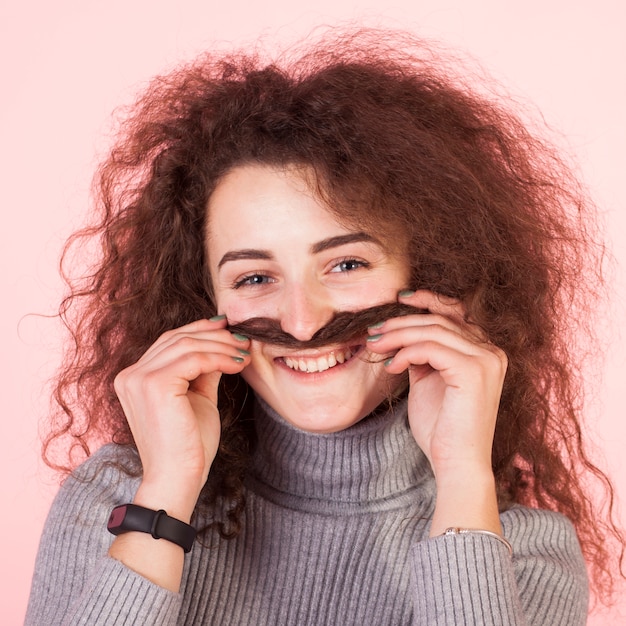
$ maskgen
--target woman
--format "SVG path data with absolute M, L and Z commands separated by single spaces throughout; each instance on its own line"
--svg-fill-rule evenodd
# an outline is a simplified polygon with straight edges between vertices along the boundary
M 353 624 L 583 624 L 587 609 L 586 555 L 597 587 L 610 577 L 604 538 L 618 535 L 611 523 L 598 525 L 574 471 L 599 474 L 583 453 L 578 417 L 576 363 L 571 341 L 582 328 L 599 271 L 589 226 L 593 213 L 559 161 L 512 116 L 471 91 L 409 38 L 373 32 L 325 40 L 305 53 L 270 65 L 251 55 L 208 56 L 155 81 L 134 110 L 98 179 L 99 223 L 78 236 L 99 237 L 103 248 L 94 272 L 74 288 L 61 309 L 76 342 L 56 387 L 62 415 L 48 440 L 48 448 L 68 435 L 86 451 L 97 436 L 110 441 L 69 477 L 53 505 L 40 550 L 26 623 Z M 566 314 L 576 305 L 583 323 L 575 328 Z

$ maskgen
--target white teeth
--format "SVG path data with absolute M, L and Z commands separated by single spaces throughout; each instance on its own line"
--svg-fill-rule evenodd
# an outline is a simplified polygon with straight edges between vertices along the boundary
M 333 352 L 327 357 L 319 357 L 317 361 L 318 371 L 324 371 L 334 366 L 338 363 Z
M 322 372 L 346 361 L 352 356 L 352 352 L 349 348 L 341 351 L 328 353 L 330 354 L 314 358 L 308 358 L 302 357 L 296 358 L 284 357 L 285 364 L 290 368 L 298 371 L 310 373 L 318 372 Z

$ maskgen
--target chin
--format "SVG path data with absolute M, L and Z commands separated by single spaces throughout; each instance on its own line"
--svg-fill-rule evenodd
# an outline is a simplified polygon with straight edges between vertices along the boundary
M 297 419 L 291 419 L 287 416 L 283 418 L 297 429 L 316 434 L 329 434 L 344 431 L 362 420 L 367 415 L 349 416 L 342 417 L 334 416 L 330 420 L 327 414 L 322 416 L 317 415 L 309 416 L 300 415 Z
M 258 396 L 286 421 L 299 430 L 320 434 L 337 432 L 350 428 L 376 410 L 381 403 L 396 395 L 399 383 L 404 377 L 400 375 L 387 376 L 381 364 L 375 365 L 360 358 L 350 358 L 322 371 L 303 371 L 304 368 L 294 368 L 292 363 L 285 363 L 289 359 L 273 357 L 262 360 L 259 367 L 249 367 L 242 372 L 242 376 Z M 314 357 L 299 357 L 301 362 L 309 366 Z M 360 351 L 354 350 L 355 356 Z
M 307 432 L 321 434 L 328 434 L 343 431 L 353 426 L 365 418 L 387 399 L 384 397 L 376 398 L 362 405 L 350 407 L 343 402 L 329 403 L 327 398 L 314 402 L 307 402 L 307 406 L 301 406 L 298 402 L 286 403 L 284 398 L 279 399 L 259 396 L 287 422 L 297 429 Z

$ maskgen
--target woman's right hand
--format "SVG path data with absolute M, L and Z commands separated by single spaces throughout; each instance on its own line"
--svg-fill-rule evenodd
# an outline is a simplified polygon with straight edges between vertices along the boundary
M 189 520 L 217 452 L 221 430 L 217 402 L 218 384 L 223 373 L 234 374 L 242 371 L 249 362 L 249 341 L 230 333 L 226 328 L 226 319 L 220 316 L 209 320 L 200 320 L 165 333 L 148 349 L 138 362 L 120 372 L 113 383 L 134 437 L 143 467 L 143 476 L 136 503 L 153 508 L 165 508 L 168 513 L 185 521 Z

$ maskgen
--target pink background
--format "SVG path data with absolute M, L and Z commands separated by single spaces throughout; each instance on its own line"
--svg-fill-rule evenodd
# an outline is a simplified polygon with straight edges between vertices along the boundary
M 106 148 L 109 117 L 114 107 L 128 101 L 150 76 L 206 47 L 212 41 L 243 43 L 264 34 L 268 40 L 294 41 L 316 26 L 352 19 L 368 24 L 407 28 L 469 52 L 523 101 L 534 103 L 580 165 L 581 172 L 603 210 L 609 239 L 616 259 L 613 311 L 598 316 L 610 346 L 605 370 L 593 373 L 596 395 L 588 413 L 588 428 L 598 459 L 614 479 L 623 502 L 626 497 L 626 431 L 623 392 L 626 369 L 626 338 L 619 335 L 626 319 L 626 227 L 624 169 L 626 86 L 623 73 L 626 60 L 626 13 L 621 0 L 527 0 L 521 4 L 496 0 L 390 0 L 384 10 L 373 0 L 318 0 L 303 9 L 290 0 L 228 1 L 221 6 L 213 0 L 110 0 L 104 3 L 67 0 L 24 2 L 0 7 L 2 97 L 0 101 L 0 136 L 3 219 L 0 245 L 3 304 L 1 311 L 3 418 L 0 457 L 3 479 L 0 488 L 0 623 L 7 625 L 22 623 L 40 531 L 57 483 L 39 460 L 38 421 L 47 414 L 48 396 L 45 383 L 59 357 L 59 328 L 57 322 L 28 314 L 53 312 L 62 290 L 56 269 L 61 243 L 82 220 L 96 154 Z M 610 612 L 591 617 L 591 625 L 626 623 L 626 598 Z

